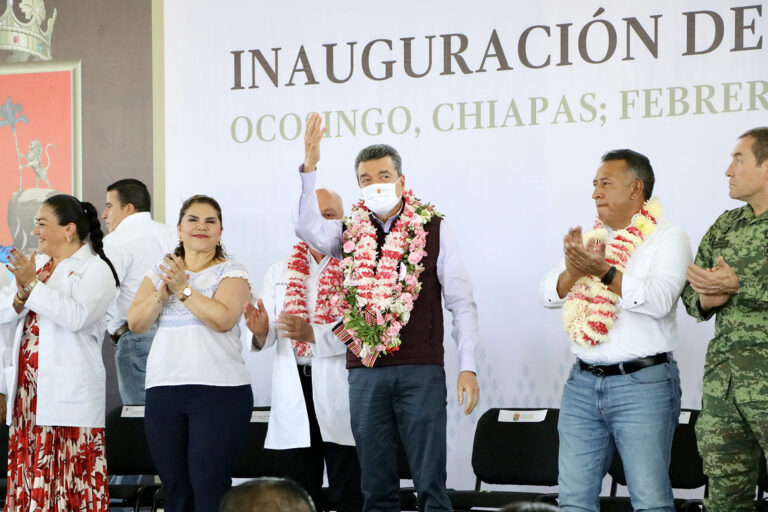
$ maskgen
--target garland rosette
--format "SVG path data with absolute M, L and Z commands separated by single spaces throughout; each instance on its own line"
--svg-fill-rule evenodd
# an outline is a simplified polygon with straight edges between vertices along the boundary
M 421 262 L 427 254 L 425 250 L 427 233 L 423 228 L 435 215 L 442 216 L 429 204 L 424 204 L 414 197 L 410 189 L 403 192 L 404 205 L 402 212 L 385 239 L 379 256 L 377 252 L 377 236 L 370 212 L 361 201 L 354 206 L 350 217 L 344 218 L 343 257 L 341 264 L 344 275 L 343 287 L 344 333 L 342 339 L 365 366 L 372 367 L 379 356 L 392 354 L 398 351 L 401 344 L 400 332 L 410 319 L 410 314 L 421 290 L 420 275 L 424 268 Z
M 617 316 L 619 296 L 611 291 L 595 275 L 584 275 L 578 279 L 571 289 L 563 305 L 563 325 L 572 342 L 584 348 L 590 348 L 604 343 L 608 338 L 608 333 L 613 326 Z M 657 198 L 651 198 L 644 204 L 639 213 L 633 216 L 630 226 L 617 232 L 613 240 L 605 246 L 605 262 L 624 272 L 632 253 L 655 229 L 662 214 L 661 206 Z M 590 241 L 604 242 L 609 235 L 601 222 L 597 220 L 593 230 L 584 234 L 583 238 L 585 245 Z
M 284 307 L 286 313 L 299 316 L 307 322 L 310 321 L 307 305 L 307 289 L 306 282 L 309 276 L 309 248 L 306 243 L 300 242 L 293 247 L 287 266 L 287 283 Z M 325 324 L 334 323 L 341 314 L 339 293 L 343 279 L 340 262 L 332 257 L 319 277 L 314 317 L 314 324 Z M 291 340 L 292 347 L 298 357 L 312 357 L 311 343 Z

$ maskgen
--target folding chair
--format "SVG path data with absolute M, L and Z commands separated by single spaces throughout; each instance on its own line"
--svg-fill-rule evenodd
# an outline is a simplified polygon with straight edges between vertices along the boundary
M 474 491 L 448 491 L 455 510 L 464 511 L 479 508 L 499 508 L 510 503 L 522 501 L 543 501 L 556 504 L 556 494 L 545 492 L 481 491 L 482 483 L 552 487 L 558 484 L 558 439 L 557 426 L 559 409 L 503 409 L 493 408 L 485 412 L 479 420 L 475 432 L 472 454 L 472 466 L 477 480 Z
M 673 435 L 669 475 L 671 484 L 673 489 L 695 489 L 706 485 L 707 479 L 703 472 L 703 463 L 698 453 L 695 434 L 695 426 L 700 410 L 681 410 L 680 419 Z M 601 512 L 633 511 L 629 497 L 616 497 L 617 485 L 626 486 L 626 477 L 621 459 L 617 451 L 612 462 L 609 473 L 612 479 L 611 496 L 600 498 Z M 676 510 L 698 510 L 691 507 L 696 503 L 691 500 L 675 499 Z
M 144 406 L 117 406 L 107 414 L 105 428 L 107 469 L 109 476 L 122 475 L 157 475 L 157 471 L 150 455 L 144 431 Z M 124 484 L 109 484 L 110 503 L 112 507 L 133 507 L 134 511 L 138 512 L 142 505 L 151 506 L 153 494 L 160 485 Z

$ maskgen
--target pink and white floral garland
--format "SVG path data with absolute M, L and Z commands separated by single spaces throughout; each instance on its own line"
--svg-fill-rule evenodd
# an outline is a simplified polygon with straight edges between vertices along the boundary
M 307 305 L 307 289 L 306 282 L 309 276 L 309 248 L 306 243 L 300 242 L 293 247 L 287 266 L 287 277 L 288 281 L 284 305 L 286 313 L 299 316 L 307 322 L 310 321 Z M 317 296 L 313 321 L 317 324 L 324 324 L 335 323 L 342 313 L 338 306 L 340 301 L 338 297 L 343 279 L 339 260 L 331 258 L 319 278 Z M 312 357 L 311 343 L 306 342 L 290 340 L 295 352 L 299 357 Z
M 424 268 L 420 262 L 427 254 L 425 250 L 427 233 L 423 226 L 439 213 L 429 204 L 425 205 L 415 199 L 411 190 L 403 191 L 404 206 L 401 214 L 386 237 L 377 262 L 377 234 L 368 210 L 361 201 L 353 207 L 351 216 L 344 219 L 345 225 L 343 244 L 344 257 L 341 263 L 344 273 L 344 318 L 345 340 L 351 338 L 350 350 L 361 358 L 364 365 L 371 367 L 380 355 L 390 355 L 397 351 L 401 345 L 400 332 L 410 319 L 410 313 L 421 289 L 419 277 Z
M 563 306 L 563 325 L 572 342 L 587 349 L 607 342 L 609 330 L 613 327 L 617 314 L 618 295 L 614 293 L 595 275 L 584 275 L 578 279 L 571 289 Z M 662 213 L 660 204 L 656 198 L 652 198 L 644 204 L 639 213 L 634 216 L 629 227 L 617 232 L 616 237 L 605 247 L 605 261 L 623 273 L 633 251 L 655 230 Z M 598 219 L 592 231 L 584 234 L 583 239 L 585 244 L 591 240 L 604 242 L 609 234 Z

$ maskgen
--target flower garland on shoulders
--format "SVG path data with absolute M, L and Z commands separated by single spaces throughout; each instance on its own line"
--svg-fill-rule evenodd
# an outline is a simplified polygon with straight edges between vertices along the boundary
M 563 307 L 563 325 L 572 342 L 584 348 L 591 348 L 607 341 L 609 331 L 613 326 L 617 316 L 619 296 L 608 289 L 596 275 L 584 275 L 576 281 L 565 300 Z M 655 230 L 662 213 L 661 206 L 657 198 L 651 198 L 644 204 L 639 213 L 633 216 L 630 226 L 617 232 L 615 237 L 605 246 L 605 261 L 623 273 L 633 251 Z M 598 219 L 593 230 L 584 234 L 583 239 L 585 244 L 591 241 L 604 242 L 608 237 L 608 232 Z
M 301 241 L 293 247 L 287 266 L 287 283 L 284 307 L 286 313 L 299 316 L 308 323 L 310 319 L 307 304 L 307 288 L 306 283 L 309 276 L 309 260 L 311 256 L 308 245 Z M 322 272 L 318 281 L 318 289 L 313 322 L 317 324 L 326 324 L 335 323 L 342 313 L 339 307 L 339 300 L 338 295 L 343 279 L 340 262 L 331 257 L 326 267 Z M 298 357 L 312 357 L 311 343 L 291 340 L 292 347 Z
M 421 290 L 420 275 L 425 267 L 420 263 L 427 254 L 425 250 L 427 233 L 423 227 L 435 216 L 443 216 L 431 205 L 422 203 L 414 197 L 412 190 L 405 190 L 403 194 L 404 205 L 401 214 L 386 237 L 379 256 L 377 252 L 377 236 L 370 212 L 361 200 L 354 206 L 350 217 L 344 218 L 343 253 L 344 257 L 341 262 L 344 274 L 343 295 L 344 324 L 337 334 L 362 361 L 365 366 L 372 366 L 380 355 L 390 355 L 398 351 L 401 344 L 400 332 L 410 319 L 410 314 Z

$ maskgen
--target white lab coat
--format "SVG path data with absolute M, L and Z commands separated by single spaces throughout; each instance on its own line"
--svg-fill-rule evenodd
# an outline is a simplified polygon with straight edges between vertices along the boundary
M 288 257 L 272 265 L 265 276 L 261 297 L 270 318 L 269 334 L 264 349 L 275 344 L 271 398 L 271 409 L 265 445 L 269 449 L 285 449 L 310 447 L 309 423 L 295 356 L 289 339 L 278 336 L 274 323 L 278 314 L 283 310 L 287 283 L 286 274 Z M 312 346 L 312 377 L 314 406 L 323 441 L 342 445 L 355 446 L 351 430 L 346 362 L 346 346 L 332 333 L 333 324 L 323 325 L 312 324 L 315 340 Z M 310 275 L 307 280 L 308 296 L 307 302 L 310 318 L 314 316 L 314 307 L 319 277 L 329 260 L 326 256 L 318 266 L 312 258 L 310 264 Z
M 0 356 L 4 370 L 4 379 L 0 379 L 0 392 L 7 395 L 8 401 L 6 421 L 11 424 L 13 405 L 17 389 L 18 363 L 24 323 L 27 314 L 31 309 L 39 315 L 39 343 L 36 421 L 37 425 L 54 426 L 105 427 L 105 371 L 102 360 L 101 347 L 105 330 L 105 313 L 117 291 L 111 271 L 106 263 L 86 244 L 70 257 L 60 262 L 46 284 L 40 283 L 32 290 L 23 310 L 17 315 L 12 303 L 17 290 L 15 282 L 0 291 L 0 326 L 4 335 L 0 347 Z M 50 258 L 42 255 L 37 258 L 37 267 L 41 268 Z

